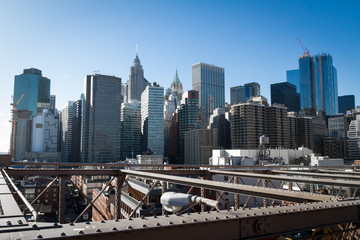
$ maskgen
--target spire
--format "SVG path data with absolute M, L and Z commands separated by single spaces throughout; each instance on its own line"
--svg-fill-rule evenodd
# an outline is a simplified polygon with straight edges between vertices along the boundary
M 133 63 L 134 63 L 135 66 L 139 66 L 140 65 L 140 61 L 137 53 L 136 56 Z
M 173 83 L 181 83 L 179 77 L 178 76 L 178 72 L 176 68 L 176 74 L 174 78 Z

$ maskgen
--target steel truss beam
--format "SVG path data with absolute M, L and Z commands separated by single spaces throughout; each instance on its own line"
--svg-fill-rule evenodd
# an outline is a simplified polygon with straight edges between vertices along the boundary
M 303 177 L 283 176 L 267 174 L 245 173 L 243 172 L 227 171 L 209 170 L 209 172 L 215 174 L 231 176 L 235 176 L 251 178 L 255 178 L 271 180 L 286 181 L 306 183 L 313 184 L 326 185 L 339 186 L 357 188 L 360 186 L 360 181 L 358 180 L 349 181 L 343 180 L 337 180 L 326 178 L 319 178 Z
M 341 203 L 335 202 L 328 202 L 301 204 L 285 206 L 268 207 L 231 211 L 223 211 L 203 212 L 188 214 L 138 218 L 132 219 L 116 220 L 58 225 L 59 224 L 39 223 L 31 226 L 5 227 L 0 229 L 0 239 L 94 239 L 103 240 L 114 239 L 142 239 L 151 237 L 153 239 L 163 239 L 167 238 L 175 240 L 178 239 L 248 239 L 261 238 L 280 235 L 293 232 L 300 232 L 305 230 L 351 223 L 360 221 L 360 201 L 350 201 Z M 344 229 L 345 233 L 353 230 L 350 228 Z
M 305 172 L 301 171 L 297 172 L 293 171 L 273 170 L 270 170 L 274 173 L 277 174 L 284 174 L 294 176 L 294 175 L 303 176 L 307 176 L 323 178 L 341 179 L 356 180 L 360 181 L 360 176 L 358 176 L 347 174 L 329 174 L 323 173 Z
M 334 199 L 334 197 L 326 195 L 304 193 L 298 192 L 292 192 L 275 189 L 243 185 L 227 183 L 220 182 L 207 180 L 202 180 L 198 179 L 175 176 L 145 172 L 129 170 L 122 170 L 122 172 L 128 175 L 140 177 L 149 179 L 153 179 L 182 185 L 191 186 L 213 190 L 230 192 L 240 194 L 254 196 L 286 201 L 295 202 L 318 201 L 329 201 Z

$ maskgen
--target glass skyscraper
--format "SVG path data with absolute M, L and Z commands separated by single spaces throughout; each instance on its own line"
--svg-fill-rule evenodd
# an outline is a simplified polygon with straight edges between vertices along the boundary
M 32 111 L 32 116 L 36 116 L 38 111 L 39 106 L 39 113 L 43 112 L 41 106 L 46 104 L 50 104 L 50 79 L 42 76 L 42 71 L 38 69 L 34 68 L 24 69 L 23 74 L 15 76 L 14 87 L 14 103 L 19 102 L 16 108 L 20 110 L 27 110 Z M 20 101 L 21 96 L 23 96 Z
M 342 96 L 339 96 L 338 99 L 339 113 L 347 114 L 345 113 L 348 112 L 346 111 L 355 109 L 355 96 L 353 95 L 346 95 Z
M 85 79 L 84 96 L 82 110 L 81 142 L 81 153 L 82 161 L 87 162 L 112 162 L 119 161 L 120 153 L 120 120 L 121 98 L 121 78 L 104 75 L 96 74 L 86 76 Z
M 251 97 L 256 96 L 260 96 L 260 86 L 258 83 L 254 82 L 246 84 L 243 86 L 239 86 L 231 87 L 230 90 L 230 101 L 231 105 L 239 103 L 244 103 L 248 101 Z
M 314 68 L 314 61 L 312 57 L 310 55 L 306 54 L 307 55 L 302 55 L 299 59 L 299 69 L 300 91 L 300 99 L 301 109 L 307 108 L 311 108 L 316 109 L 316 100 L 315 89 Z
M 164 88 L 159 86 L 154 83 L 152 87 L 148 85 L 141 95 L 141 129 L 143 137 L 142 145 L 144 151 L 150 151 L 155 154 L 160 155 L 164 155 Z
M 199 92 L 199 104 L 200 108 L 204 110 L 206 118 L 208 119 L 212 113 L 214 109 L 219 108 L 225 108 L 225 91 L 224 72 L 224 68 L 219 67 L 212 65 L 204 63 L 197 63 L 192 66 L 192 89 Z
M 271 104 L 277 103 L 282 104 L 284 104 L 287 108 L 288 112 L 294 111 L 297 112 L 300 110 L 300 104 L 297 92 L 296 91 L 296 86 L 288 82 L 283 82 L 281 83 L 271 84 Z
M 325 53 L 314 56 L 315 87 L 316 101 L 317 110 L 321 110 L 326 112 L 326 115 L 333 115 L 337 114 L 338 110 L 338 94 L 337 75 L 337 71 L 333 64 L 332 56 L 329 54 L 323 54 Z
M 296 70 L 290 70 L 286 71 L 286 76 L 287 82 L 288 82 L 296 86 L 297 93 L 300 93 L 300 84 L 299 73 L 299 69 L 294 69 Z

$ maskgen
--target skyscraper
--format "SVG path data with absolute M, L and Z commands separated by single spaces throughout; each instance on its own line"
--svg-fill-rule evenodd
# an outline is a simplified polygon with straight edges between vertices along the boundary
M 239 103 L 246 103 L 251 97 L 256 96 L 260 96 L 260 86 L 258 83 L 254 82 L 246 84 L 243 86 L 239 86 L 231 87 L 230 90 L 230 99 L 231 105 Z
M 217 147 L 223 149 L 231 149 L 231 136 L 230 125 L 229 112 L 225 113 L 225 109 L 217 108 L 210 117 L 210 119 L 209 124 L 207 128 L 210 129 L 217 129 L 218 140 Z
M 299 69 L 294 69 L 296 70 L 290 70 L 286 71 L 286 76 L 287 82 L 288 82 L 296 86 L 297 93 L 300 93 L 300 84 L 299 73 Z
M 125 160 L 127 158 L 135 158 L 137 154 L 141 154 L 141 114 L 140 103 L 134 99 L 132 103 L 122 103 L 121 108 L 120 131 L 120 142 L 121 160 Z
M 339 96 L 338 99 L 339 113 L 347 114 L 345 113 L 349 110 L 355 109 L 355 96 L 353 95 L 345 95 L 343 96 Z
M 296 86 L 288 82 L 283 82 L 281 83 L 271 84 L 271 104 L 277 103 L 282 104 L 284 104 L 289 112 L 293 111 L 298 112 L 300 109 L 300 104 L 298 96 L 296 89 Z
M 180 106 L 177 116 L 178 118 L 178 146 L 177 144 L 178 152 L 179 162 L 176 163 L 180 164 L 184 163 L 184 144 L 185 132 L 193 129 L 198 128 L 199 123 L 200 119 L 199 102 L 199 92 L 195 90 L 190 90 L 183 94 Z
M 333 60 L 331 55 L 323 53 L 318 55 L 314 56 L 315 88 L 316 102 L 317 110 L 321 110 L 326 112 L 326 115 L 333 115 L 337 114 L 338 110 L 338 92 L 337 75 L 337 71 L 333 64 Z
M 38 113 L 42 114 L 42 107 L 45 105 L 50 105 L 50 79 L 42 76 L 42 71 L 38 69 L 34 68 L 24 69 L 23 74 L 17 75 L 15 76 L 14 89 L 14 104 L 21 98 L 20 102 L 15 106 L 20 110 L 27 110 L 32 111 L 32 116 L 36 116 Z
M 130 70 L 129 79 L 125 85 L 125 91 L 126 95 L 124 101 L 125 102 L 131 102 L 131 100 L 134 100 L 141 101 L 141 95 L 144 90 L 145 90 L 146 86 L 150 84 L 144 77 L 144 72 L 138 56 L 137 54 L 136 56 L 133 63 L 133 64 L 130 68 Z
M 121 97 L 121 78 L 104 75 L 97 74 L 86 76 L 84 80 L 84 96 L 82 114 L 81 147 L 82 162 L 111 162 L 118 161 L 120 156 L 120 119 Z
M 303 54 L 299 59 L 299 68 L 300 90 L 300 99 L 301 109 L 307 108 L 311 108 L 316 109 L 316 96 L 315 87 L 314 66 L 314 59 L 308 54 Z
M 224 68 L 219 67 L 203 63 L 197 63 L 192 66 L 192 89 L 199 92 L 199 104 L 200 108 L 204 110 L 207 119 L 212 113 L 214 109 L 219 108 L 225 108 L 225 93 Z
M 153 86 L 147 86 L 145 90 L 141 96 L 141 130 L 143 139 L 142 143 L 143 151 L 150 151 L 158 155 L 164 155 L 164 88 L 154 83 Z
M 177 97 L 177 99 L 181 100 L 183 92 L 183 87 L 178 76 L 178 72 L 176 69 L 176 73 L 171 85 L 166 91 L 166 94 L 165 99 L 169 99 L 168 98 L 172 93 L 176 93 Z

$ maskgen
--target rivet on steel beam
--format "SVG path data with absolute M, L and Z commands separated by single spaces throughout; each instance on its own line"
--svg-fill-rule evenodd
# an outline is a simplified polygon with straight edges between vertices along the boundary
M 277 213 L 278 213 L 282 212 L 278 210 Z
M 90 224 L 90 222 L 88 221 L 86 221 L 85 224 Z
M 66 236 L 65 232 L 63 232 L 59 235 L 62 236 Z
M 166 217 L 169 217 L 168 214 L 163 215 Z
M 82 234 L 86 234 L 81 230 L 77 233 Z
M 99 221 L 102 223 L 107 223 L 103 220 Z
M 197 220 L 195 219 L 192 220 L 193 222 L 197 222 Z
M 190 215 L 189 211 L 186 215 Z
M 59 227 L 58 223 L 54 223 L 53 226 L 57 227 L 58 225 Z M 19 221 L 22 223 L 20 219 L 18 222 L 20 225 Z
M 17 223 L 19 224 L 23 224 L 22 220 L 18 220 Z
M 142 227 L 145 228 L 148 226 L 145 224 L 143 224 Z
M 141 216 L 141 219 L 145 219 L 145 217 L 143 216 Z
M 207 211 L 207 213 L 210 213 L 210 211 Z
M 288 212 L 288 210 L 284 210 L 284 212 Z
M 11 226 L 12 225 L 11 221 L 6 221 L 6 225 Z
M 271 214 L 270 210 L 268 213 L 269 214 Z
M 42 239 L 44 237 L 42 235 L 38 235 L 37 238 Z
M 127 229 L 133 229 L 133 227 L 132 226 L 128 226 Z
M 260 213 L 263 215 L 265 215 L 265 212 Z
M 227 211 L 229 212 L 230 210 L 228 207 Z
M 204 218 L 204 221 L 208 221 L 208 218 Z
M 256 216 L 256 213 L 253 213 L 253 216 Z
M 153 218 L 157 218 L 156 214 L 155 216 L 154 214 Z
M 200 212 L 197 212 L 197 214 L 200 214 Z
M 115 227 L 112 228 L 113 231 L 117 231 L 118 229 Z
M 173 224 L 174 223 L 170 221 L 169 224 Z
M 161 226 L 161 224 L 160 223 L 156 223 L 156 226 Z
M 238 215 L 233 216 L 236 218 L 238 218 Z
M 183 221 L 182 219 L 181 223 L 185 223 L 184 219 Z
M 113 221 L 118 222 L 119 222 L 119 219 L 116 219 Z
M 35 224 L 33 224 L 32 226 L 33 228 L 37 228 L 39 227 Z
M 73 222 L 68 225 L 73 226 L 75 225 L 75 224 Z
M 245 214 L 245 216 L 249 216 L 249 214 Z
M 230 217 L 226 216 L 223 218 L 227 219 Z
M 218 217 L 214 217 L 215 220 L 220 219 Z

